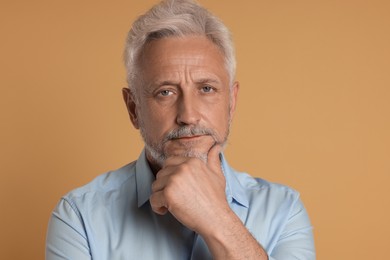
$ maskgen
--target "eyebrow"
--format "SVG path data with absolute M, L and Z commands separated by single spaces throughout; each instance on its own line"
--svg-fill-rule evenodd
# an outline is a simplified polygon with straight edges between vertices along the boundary
M 212 78 L 202 78 L 195 81 L 196 84 L 200 84 L 211 83 L 217 84 L 220 84 L 221 82 L 222 81 Z
M 154 83 L 153 85 L 158 86 L 171 85 L 176 86 L 180 85 L 180 82 L 171 80 L 162 80 L 164 81 L 159 81 Z
M 180 84 L 180 82 L 179 81 L 169 80 L 161 80 L 163 81 L 158 81 L 154 83 L 153 84 L 153 85 L 158 86 L 170 85 L 175 86 L 179 86 Z M 217 84 L 221 83 L 221 81 L 216 79 L 210 78 L 201 78 L 196 80 L 195 79 L 194 83 L 200 85 L 198 84 L 213 83 Z

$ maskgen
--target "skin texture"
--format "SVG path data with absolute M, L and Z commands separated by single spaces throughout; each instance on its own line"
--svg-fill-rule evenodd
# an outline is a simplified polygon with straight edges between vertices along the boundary
M 146 156 L 156 177 L 152 187 L 150 202 L 153 210 L 158 214 L 165 214 L 169 211 L 177 220 L 203 237 L 215 259 L 267 259 L 267 255 L 230 208 L 225 195 L 225 180 L 220 163 L 219 154 L 228 136 L 230 123 L 235 109 L 238 89 L 238 82 L 229 87 L 229 76 L 224 65 L 224 57 L 218 48 L 208 39 L 198 36 L 188 36 L 180 38 L 174 37 L 155 40 L 147 45 L 141 58 L 141 83 L 137 87 L 137 97 L 133 97 L 128 89 L 123 90 L 124 98 L 134 127 L 140 129 L 146 145 Z M 168 135 L 174 131 L 175 135 Z
M 224 65 L 224 58 L 217 47 L 206 39 L 197 37 L 187 38 L 167 38 L 153 41 L 147 46 L 141 59 L 142 73 L 141 77 L 142 87 L 137 88 L 139 104 L 136 109 L 130 103 L 129 110 L 134 126 L 140 129 L 147 146 L 154 147 L 166 158 L 173 155 L 195 154 L 206 159 L 208 150 L 216 143 L 221 144 L 226 141 L 230 123 L 234 110 L 238 84 L 234 84 L 231 98 L 229 87 L 229 78 Z M 179 138 L 162 143 L 168 133 L 180 127 L 203 130 L 213 134 L 196 134 L 192 136 L 187 134 Z M 150 149 L 147 149 L 149 160 L 155 168 L 160 168 L 164 162 L 158 162 L 151 154 Z

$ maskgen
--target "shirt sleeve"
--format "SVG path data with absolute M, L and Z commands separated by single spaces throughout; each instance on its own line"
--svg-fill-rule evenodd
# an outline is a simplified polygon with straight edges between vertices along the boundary
M 88 260 L 92 259 L 90 253 L 88 242 L 82 219 L 76 209 L 72 207 L 71 203 L 63 198 L 58 204 L 51 217 L 48 228 L 46 242 L 46 260 L 58 260 L 69 259 Z
M 314 240 L 312 230 L 312 228 L 307 212 L 298 196 L 289 214 L 288 220 L 284 229 L 275 247 L 269 256 L 269 260 L 315 260 L 315 253 Z

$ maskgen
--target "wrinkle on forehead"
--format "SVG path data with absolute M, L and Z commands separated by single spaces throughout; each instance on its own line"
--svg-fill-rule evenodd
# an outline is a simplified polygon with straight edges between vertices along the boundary
M 181 38 L 177 37 L 167 38 L 151 41 L 145 48 L 142 57 L 142 63 L 143 71 L 147 70 L 146 80 L 153 84 L 159 84 L 165 81 L 169 81 L 176 84 L 183 84 L 183 83 L 208 81 L 220 82 L 228 75 L 224 63 L 224 56 L 218 47 L 208 39 L 204 37 L 194 36 Z

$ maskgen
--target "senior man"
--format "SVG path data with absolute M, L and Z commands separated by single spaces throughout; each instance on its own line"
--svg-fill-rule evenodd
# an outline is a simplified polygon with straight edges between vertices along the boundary
M 222 153 L 229 134 L 229 130 L 236 104 L 239 85 L 235 80 L 235 60 L 233 47 L 228 29 L 213 15 L 192 0 L 170 0 L 161 2 L 135 21 L 128 35 L 124 56 L 127 70 L 128 88 L 123 89 L 123 95 L 132 124 L 140 131 L 146 145 L 138 160 L 119 169 L 100 176 L 85 186 L 71 192 L 62 198 L 53 213 L 49 225 L 46 252 L 46 259 L 254 259 L 314 259 L 315 255 L 311 224 L 297 192 L 287 187 L 251 177 L 246 174 L 237 172 L 229 166 Z

